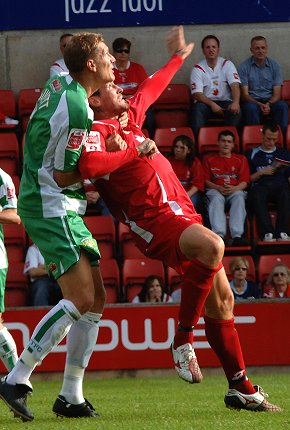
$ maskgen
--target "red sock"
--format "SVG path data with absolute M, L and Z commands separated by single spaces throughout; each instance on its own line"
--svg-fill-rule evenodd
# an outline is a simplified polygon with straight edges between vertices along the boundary
M 215 268 L 211 268 L 196 259 L 193 259 L 188 266 L 182 280 L 182 285 L 181 302 L 179 312 L 179 328 L 174 339 L 174 348 L 182 345 L 186 343 L 193 343 L 193 334 L 192 329 L 197 323 L 203 309 L 205 301 L 210 291 L 215 274 L 222 268 L 222 262 Z
M 256 392 L 253 386 L 246 376 L 246 371 L 238 334 L 234 326 L 234 318 L 227 320 L 223 320 L 213 319 L 206 316 L 204 317 L 205 323 L 205 330 L 207 339 L 210 345 L 217 355 L 221 363 L 229 383 L 229 388 L 234 388 L 245 394 L 252 394 Z

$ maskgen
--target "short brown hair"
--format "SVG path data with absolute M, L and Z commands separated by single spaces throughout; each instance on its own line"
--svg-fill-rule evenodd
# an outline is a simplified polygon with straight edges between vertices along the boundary
M 99 44 L 104 41 L 102 34 L 92 33 L 85 33 L 79 33 L 74 35 L 68 43 L 65 48 L 64 53 L 64 60 L 69 71 L 73 73 L 79 73 L 85 68 L 87 60 L 91 58 L 93 59 L 97 59 L 99 52 Z

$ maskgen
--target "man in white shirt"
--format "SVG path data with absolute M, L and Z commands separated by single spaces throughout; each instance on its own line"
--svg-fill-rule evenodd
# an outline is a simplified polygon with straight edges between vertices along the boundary
M 201 46 L 205 59 L 201 61 L 193 67 L 190 79 L 193 102 L 191 124 L 196 140 L 198 137 L 199 129 L 205 126 L 207 120 L 214 116 L 224 121 L 225 125 L 236 126 L 239 124 L 241 118 L 240 105 L 240 80 L 236 68 L 232 62 L 224 58 L 219 56 L 220 50 L 220 43 L 218 38 L 213 35 L 207 35 L 202 41 Z
M 54 76 L 55 75 L 59 75 L 65 73 L 69 73 L 68 69 L 63 58 L 63 57 L 64 50 L 67 44 L 71 39 L 73 35 L 74 34 L 69 33 L 65 33 L 60 36 L 59 44 L 61 53 L 62 54 L 62 58 L 56 60 L 50 68 L 50 77 Z

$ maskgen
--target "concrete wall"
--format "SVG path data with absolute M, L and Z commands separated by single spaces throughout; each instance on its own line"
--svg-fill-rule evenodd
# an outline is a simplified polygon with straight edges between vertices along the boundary
M 48 76 L 50 65 L 60 57 L 58 42 L 59 36 L 67 30 L 16 31 L 0 33 L 0 89 L 12 89 L 17 94 L 21 88 L 42 87 Z M 267 38 L 269 46 L 269 56 L 279 62 L 282 68 L 283 79 L 290 79 L 290 22 L 283 23 L 269 23 L 230 25 L 202 25 L 197 26 L 191 25 L 185 26 L 186 37 L 187 41 L 194 41 L 196 45 L 195 49 L 182 68 L 175 77 L 173 82 L 180 83 L 188 83 L 191 68 L 202 56 L 200 45 L 202 38 L 208 34 L 214 34 L 221 40 L 221 55 L 230 59 L 237 65 L 250 55 L 249 47 L 251 38 L 256 35 L 262 35 Z M 164 42 L 165 35 L 170 27 L 117 27 L 111 28 L 87 29 L 87 31 L 98 31 L 103 34 L 107 44 L 111 48 L 112 41 L 117 37 L 125 37 L 132 41 L 131 58 L 143 64 L 148 74 L 150 74 L 162 66 L 168 57 Z M 72 29 L 71 32 L 77 32 L 79 29 Z

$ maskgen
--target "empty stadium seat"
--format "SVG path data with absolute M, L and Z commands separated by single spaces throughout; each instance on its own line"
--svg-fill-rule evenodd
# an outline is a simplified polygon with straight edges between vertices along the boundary
M 6 289 L 5 294 L 4 301 L 6 310 L 8 308 L 25 307 L 29 305 L 29 293 L 28 289 L 18 288 L 17 288 L 11 287 L 13 288 Z
M 106 292 L 106 303 L 116 303 L 119 301 L 120 293 L 120 273 L 118 265 L 116 259 L 100 259 L 100 267 L 105 288 Z
M 152 106 L 153 111 L 156 125 L 156 128 L 180 127 L 184 127 L 188 126 L 189 118 L 190 98 L 189 87 L 185 84 L 169 84 Z
M 136 295 L 140 292 L 143 285 L 145 279 L 150 275 L 156 275 L 160 277 L 165 285 L 165 274 L 164 267 L 161 261 L 149 259 L 149 258 L 144 257 L 140 259 L 128 259 L 124 260 L 122 271 L 123 285 L 124 286 L 125 300 L 130 303 Z
M 6 116 L 12 118 L 16 118 L 16 99 L 14 94 L 12 90 L 7 90 L 1 89 L 0 92 L 0 112 Z M 16 125 L 0 123 L 0 129 L 14 129 L 17 127 Z
M 19 193 L 20 183 L 20 179 L 18 175 L 11 175 L 12 180 L 15 187 L 15 190 L 17 197 Z
M 5 247 L 8 244 L 15 244 L 22 245 L 24 248 L 26 245 L 26 235 L 25 230 L 22 224 L 3 224 L 4 238 Z
M 90 231 L 93 237 L 97 240 L 99 249 L 101 253 L 102 258 L 111 258 L 115 257 L 116 241 L 115 224 L 112 216 L 84 216 L 83 218 L 85 223 Z
M 281 98 L 287 102 L 288 106 L 288 123 L 290 123 L 290 87 L 290 80 L 284 80 L 283 83 L 282 87 L 282 91 Z
M 14 262 L 10 264 L 9 265 L 7 275 L 6 284 L 6 288 L 15 288 L 26 289 L 27 291 L 29 283 L 28 278 L 23 272 L 24 268 L 24 263 L 22 262 Z
M 14 132 L 4 132 L 0 134 L 0 167 L 11 176 L 18 175 L 19 170 L 20 166 L 19 149 L 19 145 L 17 137 Z
M 235 151 L 238 152 L 240 151 L 239 140 L 239 136 L 236 127 L 232 126 L 214 126 L 212 127 L 202 127 L 199 132 L 198 139 L 198 145 L 197 147 L 199 155 L 202 156 L 207 153 L 214 152 L 218 152 L 218 147 L 217 143 L 218 139 L 218 135 L 221 131 L 226 130 L 230 130 L 234 134 L 235 138 Z
M 243 127 L 241 143 L 241 152 L 244 153 L 248 150 L 261 145 L 262 141 L 262 130 L 263 126 L 261 125 L 248 125 Z M 283 136 L 281 131 L 280 129 L 279 135 L 279 139 L 277 143 L 277 145 L 283 147 Z
M 154 140 L 160 152 L 166 155 L 171 152 L 173 140 L 178 136 L 181 135 L 185 135 L 190 137 L 193 141 L 194 143 L 194 136 L 191 128 L 189 127 L 174 127 L 170 128 L 157 128 L 154 135 Z
M 18 98 L 18 107 L 19 117 L 21 121 L 23 131 L 25 131 L 31 114 L 41 93 L 42 89 L 40 88 L 30 88 L 28 89 L 22 89 L 19 91 Z
M 120 222 L 118 226 L 118 236 L 119 246 L 122 259 L 142 258 L 144 257 L 143 253 L 137 247 L 130 233 L 129 227 L 126 225 Z

